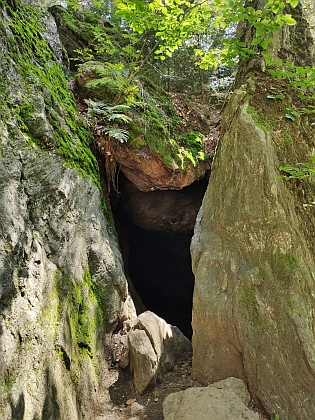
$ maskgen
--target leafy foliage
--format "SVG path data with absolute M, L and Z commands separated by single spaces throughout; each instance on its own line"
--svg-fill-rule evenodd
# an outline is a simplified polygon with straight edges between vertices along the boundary
M 204 33 L 210 19 L 214 28 L 224 28 L 237 23 L 241 20 L 245 20 L 252 24 L 255 29 L 255 36 L 252 43 L 253 47 L 259 45 L 263 51 L 267 49 L 269 44 L 273 42 L 272 34 L 276 34 L 283 25 L 294 25 L 295 21 L 290 15 L 285 13 L 285 5 L 289 4 L 293 7 L 297 6 L 299 0 L 286 0 L 282 1 L 268 0 L 262 9 L 257 10 L 249 6 L 245 7 L 242 0 L 213 0 L 212 2 L 195 0 L 190 1 L 184 0 L 169 0 L 165 2 L 154 0 L 148 3 L 144 0 L 117 0 L 116 5 L 118 9 L 117 15 L 124 19 L 134 32 L 142 34 L 149 30 L 154 31 L 155 35 L 159 40 L 159 47 L 155 49 L 154 53 L 164 60 L 166 56 L 171 56 L 174 51 L 183 45 L 183 41 L 191 39 L 191 35 Z M 257 54 L 257 48 L 251 48 L 244 42 L 234 38 L 225 40 L 225 47 L 216 50 L 203 48 L 196 48 L 195 52 L 199 59 L 199 65 L 206 70 L 210 66 L 218 66 L 218 63 L 233 65 L 237 57 L 246 58 L 250 55 Z
M 129 132 L 126 130 L 122 129 L 118 127 L 106 127 L 103 129 L 105 134 L 108 135 L 109 138 L 113 138 L 117 140 L 122 143 L 127 142 L 129 138 Z
M 194 131 L 182 134 L 180 138 L 178 144 L 175 140 L 171 140 L 172 145 L 173 145 L 177 152 L 177 156 L 179 157 L 182 170 L 186 167 L 188 162 L 192 163 L 195 168 L 199 161 L 204 161 L 207 157 L 204 151 L 203 144 L 203 138 L 204 136 L 200 133 Z
M 310 176 L 315 174 L 315 156 L 311 155 L 310 157 L 311 163 L 300 163 L 296 165 L 298 166 L 281 166 L 279 169 L 283 172 L 284 172 L 289 175 L 282 176 L 282 178 L 287 180 L 292 179 L 302 179 L 310 177 Z
M 103 101 L 96 102 L 91 100 L 86 100 L 87 105 L 88 104 L 89 108 L 88 115 L 93 116 L 104 117 L 106 120 L 111 121 L 117 120 L 125 122 L 129 122 L 133 119 L 123 113 L 129 109 L 130 111 L 130 106 L 125 105 L 121 104 L 122 105 L 111 106 L 107 104 Z
M 280 60 L 268 60 L 267 63 L 274 66 L 274 68 L 268 69 L 268 72 L 275 78 L 279 80 L 287 79 L 289 86 L 291 86 L 298 89 L 300 97 L 305 98 L 308 90 L 315 90 L 315 68 L 308 66 L 303 67 L 295 65 L 291 62 L 287 61 L 284 63 Z
M 273 60 L 267 59 L 267 64 L 273 67 L 266 70 L 277 80 L 283 80 L 286 82 L 287 86 L 293 88 L 299 101 L 302 103 L 294 109 L 291 107 L 285 109 L 285 118 L 286 118 L 294 122 L 299 115 L 310 114 L 315 114 L 315 107 L 313 104 L 315 100 L 315 68 L 308 66 L 303 67 L 295 65 L 291 62 L 287 61 L 284 63 L 280 60 Z M 276 91 L 275 89 L 271 88 L 267 96 L 268 99 L 279 99 L 284 100 L 287 96 L 287 90 Z
M 132 121 L 132 118 L 125 114 L 124 112 L 130 110 L 130 106 L 120 104 L 122 105 L 111 106 L 107 104 L 103 101 L 96 102 L 91 100 L 85 100 L 89 108 L 88 111 L 88 117 L 97 117 L 97 121 L 100 125 L 100 123 L 114 122 L 119 123 L 128 123 Z M 129 132 L 121 128 L 116 125 L 109 127 L 102 127 L 101 131 L 109 137 L 117 140 L 123 143 L 128 141 L 129 136 Z
M 105 128 L 120 129 L 136 132 L 131 141 L 141 145 L 142 140 L 149 141 L 149 136 L 159 139 L 163 143 L 164 139 L 173 138 L 172 146 L 182 165 L 188 159 L 194 164 L 203 157 L 193 152 L 194 146 L 171 134 L 168 117 L 164 115 L 144 91 L 141 81 L 141 73 L 153 64 L 153 57 L 159 58 L 162 63 L 159 68 L 168 61 L 168 66 L 164 67 L 169 78 L 171 77 L 170 66 L 172 57 L 184 49 L 194 51 L 195 61 L 203 71 L 221 65 L 232 66 L 240 59 L 245 59 L 252 55 L 265 56 L 271 74 L 276 78 L 282 72 L 282 77 L 292 78 L 294 73 L 294 80 L 290 80 L 291 85 L 297 89 L 305 96 L 312 88 L 312 68 L 289 67 L 292 63 L 286 63 L 285 76 L 283 76 L 284 65 L 270 61 L 268 50 L 274 36 L 284 25 L 294 25 L 295 21 L 287 11 L 286 6 L 296 7 L 299 0 L 267 0 L 262 8 L 256 9 L 250 6 L 250 2 L 244 5 L 243 0 L 214 0 L 210 1 L 194 0 L 170 0 L 166 1 L 156 0 L 115 0 L 115 6 L 117 10 L 116 15 L 121 19 L 120 30 L 120 37 L 97 34 L 89 50 L 82 51 L 82 58 L 87 57 L 90 61 L 81 66 L 83 70 L 93 65 L 98 77 L 88 82 L 87 87 L 97 92 L 106 91 L 109 97 L 100 96 L 112 107 L 119 105 L 135 105 L 133 121 L 128 122 L 123 120 L 122 113 L 117 113 L 120 125 Z M 243 20 L 250 24 L 255 33 L 250 45 L 233 37 L 233 29 L 238 22 Z M 225 31 L 227 35 L 222 43 L 214 44 L 202 37 L 209 29 L 209 25 L 216 30 Z M 285 109 L 285 117 L 294 121 L 298 113 L 293 107 Z M 285 99 L 286 92 L 270 92 L 269 99 Z M 310 113 L 314 111 L 313 105 L 303 106 L 303 113 Z M 97 114 L 111 122 L 108 116 Z M 99 64 L 91 60 L 92 56 L 98 60 Z M 200 76 L 201 86 L 203 77 L 201 71 Z M 165 72 L 162 77 L 166 78 Z

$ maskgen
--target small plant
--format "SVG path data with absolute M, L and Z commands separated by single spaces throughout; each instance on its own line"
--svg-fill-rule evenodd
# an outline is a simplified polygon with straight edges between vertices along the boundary
M 272 87 L 271 87 L 267 95 L 267 99 L 279 99 L 281 100 L 285 98 L 285 90 L 276 89 Z
M 302 179 L 310 177 L 310 176 L 315 174 L 315 156 L 311 155 L 310 157 L 311 163 L 301 163 L 295 164 L 298 166 L 283 166 L 279 167 L 280 171 L 284 172 L 289 175 L 287 175 L 281 176 L 282 179 L 287 179 L 285 180 L 294 179 Z
M 92 116 L 96 116 L 104 119 L 108 121 L 120 121 L 128 123 L 133 119 L 128 116 L 123 112 L 130 110 L 130 106 L 126 105 L 121 105 L 111 106 L 107 104 L 103 101 L 96 102 L 91 100 L 85 100 L 89 108 L 88 115 Z
M 291 120 L 291 121 L 295 121 L 297 117 L 297 116 L 301 113 L 296 111 L 291 108 L 286 108 L 285 111 L 286 111 L 285 116 L 285 118 Z
M 199 161 L 203 161 L 208 157 L 204 151 L 203 140 L 203 134 L 196 132 L 190 132 L 182 134 L 178 142 L 171 140 L 171 143 L 177 151 L 177 155 L 180 160 L 181 164 L 181 169 L 185 169 L 187 167 L 187 163 L 191 162 L 195 168 Z
M 103 130 L 106 135 L 111 138 L 113 138 L 117 140 L 122 143 L 127 142 L 129 138 L 129 132 L 126 130 L 116 127 L 111 128 L 107 127 L 106 126 Z
M 119 105 L 111 106 L 107 104 L 103 101 L 96 102 L 91 100 L 85 100 L 89 108 L 88 111 L 88 116 L 94 118 L 92 117 L 97 117 L 97 124 L 105 124 L 109 122 L 128 123 L 133 119 L 124 113 L 131 108 L 127 105 Z M 104 133 L 109 137 L 114 138 L 122 143 L 127 142 L 129 137 L 129 133 L 128 131 L 117 126 L 117 124 L 112 125 L 114 126 L 108 127 L 109 126 L 102 127 L 100 131 Z
M 289 175 L 284 175 L 279 178 L 282 179 L 286 179 L 284 180 L 295 179 L 304 179 L 309 177 L 315 174 L 315 156 L 311 155 L 310 157 L 311 163 L 300 163 L 296 164 L 299 166 L 281 166 L 279 169 L 283 172 L 285 172 Z M 315 205 L 315 201 L 314 201 L 310 203 L 304 203 L 303 206 L 305 208 L 309 207 L 313 207 Z
M 303 67 L 294 65 L 292 62 L 287 61 L 284 63 L 280 60 L 272 60 L 267 57 L 266 61 L 268 65 L 274 67 L 269 69 L 268 68 L 268 73 L 272 75 L 275 79 L 280 80 L 286 79 L 288 81 L 288 85 L 297 89 L 298 95 L 301 99 L 310 100 L 314 101 L 315 75 L 315 68 L 308 66 Z

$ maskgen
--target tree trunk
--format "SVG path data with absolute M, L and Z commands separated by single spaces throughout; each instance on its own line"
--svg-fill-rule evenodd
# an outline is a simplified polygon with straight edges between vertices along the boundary
M 308 23 L 303 17 L 302 6 L 300 2 L 295 9 L 287 4 L 285 12 L 291 14 L 297 22 L 295 26 L 289 26 L 285 25 L 277 35 L 271 34 L 274 39 L 273 43 L 269 45 L 269 53 L 273 59 L 281 59 L 283 62 L 290 61 L 299 66 L 313 66 L 315 58 L 315 49 L 313 40 Z M 249 60 L 240 62 L 236 78 L 236 87 L 239 87 L 243 82 L 246 76 L 253 68 L 260 69 L 264 68 L 264 59 L 253 56 Z M 243 21 L 239 23 L 237 30 L 237 36 L 240 41 L 246 42 L 249 48 L 253 48 L 251 42 L 255 34 L 255 30 L 252 24 Z M 249 5 L 258 9 L 263 8 L 264 0 L 253 0 Z
M 253 400 L 271 416 L 279 414 L 281 420 L 309 420 L 315 418 L 315 253 L 314 240 L 315 222 L 313 207 L 302 206 L 315 200 L 314 182 L 310 181 L 291 183 L 278 179 L 280 165 L 308 161 L 313 147 L 313 134 L 308 117 L 299 117 L 294 121 L 285 121 L 283 109 L 294 106 L 292 91 L 283 101 L 266 99 L 270 88 L 287 89 L 260 70 L 261 66 L 252 60 L 240 66 L 237 83 L 241 87 L 235 91 L 224 113 L 221 139 L 214 162 L 208 189 L 198 216 L 192 244 L 193 269 L 196 277 L 193 306 L 193 377 L 204 385 L 233 376 L 247 381 Z M 301 6 L 290 12 L 297 21 L 297 26 L 283 28 L 271 49 L 273 55 L 305 65 L 312 62 L 313 47 L 307 26 L 301 15 Z M 250 26 L 245 26 L 244 38 L 249 40 L 252 35 Z

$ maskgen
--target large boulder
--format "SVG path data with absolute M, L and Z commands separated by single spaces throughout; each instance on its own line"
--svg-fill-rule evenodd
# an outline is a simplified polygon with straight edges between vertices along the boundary
M 183 352 L 191 352 L 191 342 L 181 332 L 177 327 L 169 325 L 162 319 L 150 311 L 146 311 L 140 315 L 135 323 L 133 330 L 128 333 L 128 341 L 130 353 L 130 368 L 133 373 L 134 383 L 136 389 L 141 395 L 149 385 L 153 385 L 162 378 L 165 373 L 172 370 L 175 366 L 177 357 Z
M 250 400 L 249 394 L 246 388 L 246 384 L 241 380 L 236 378 L 228 378 L 228 379 L 212 384 L 207 387 L 196 387 L 175 393 L 169 394 L 163 402 L 163 411 L 165 420 L 216 420 L 220 419 L 229 420 L 258 420 L 259 416 L 247 407 Z
M 255 401 L 263 406 L 270 415 L 278 414 L 286 420 L 309 419 L 315 417 L 315 344 L 314 335 L 315 281 L 314 274 L 315 270 L 313 240 L 314 222 L 311 209 L 302 206 L 300 202 L 311 203 L 314 192 L 314 182 L 305 183 L 302 195 L 279 178 L 279 166 L 291 154 L 290 159 L 299 162 L 307 160 L 313 146 L 307 120 L 299 121 L 294 125 L 278 126 L 277 114 L 279 110 L 276 103 L 266 103 L 265 86 L 270 82 L 265 76 L 257 74 L 257 84 L 250 80 L 234 93 L 225 111 L 223 122 L 223 135 L 217 151 L 208 189 L 198 216 L 192 246 L 193 270 L 196 278 L 193 305 L 193 378 L 204 385 L 233 376 L 245 380 Z M 281 138 L 281 133 L 288 132 L 295 138 L 293 147 L 288 146 L 288 137 Z M 264 113 L 257 114 L 249 104 L 250 99 L 257 108 L 264 103 Z
M 116 142 L 113 148 L 113 156 L 120 169 L 127 178 L 141 191 L 148 192 L 156 190 L 179 190 L 205 177 L 210 168 L 210 161 L 201 161 L 195 168 L 190 162 L 187 166 L 186 170 L 179 168 L 177 164 L 173 161 L 173 167 L 167 166 L 159 157 L 155 155 L 146 147 L 139 149 L 133 148 L 124 143 L 120 143 Z

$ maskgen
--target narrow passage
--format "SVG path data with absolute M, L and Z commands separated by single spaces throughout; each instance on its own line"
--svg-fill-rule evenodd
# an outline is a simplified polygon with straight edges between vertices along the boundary
M 191 324 L 194 277 L 191 266 L 190 243 L 193 233 L 195 220 L 207 186 L 207 180 L 199 181 L 179 191 L 175 190 L 144 192 L 139 191 L 133 184 L 122 175 L 120 175 L 119 184 L 119 196 L 115 192 L 111 194 L 112 206 L 124 260 L 126 272 L 136 291 L 139 295 L 145 308 L 152 311 L 172 325 L 176 325 L 187 337 L 191 338 L 192 334 Z M 144 310 L 143 306 L 137 305 L 139 313 Z M 133 296 L 134 300 L 138 302 L 137 296 Z

